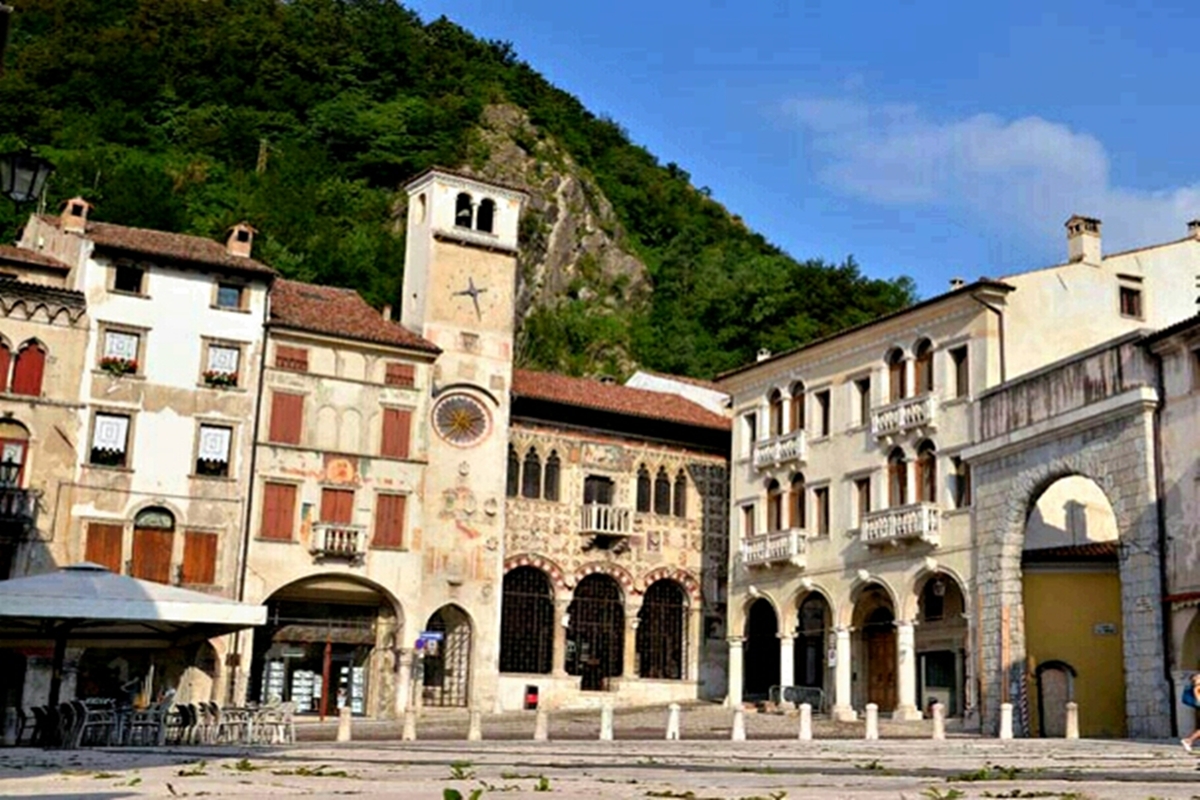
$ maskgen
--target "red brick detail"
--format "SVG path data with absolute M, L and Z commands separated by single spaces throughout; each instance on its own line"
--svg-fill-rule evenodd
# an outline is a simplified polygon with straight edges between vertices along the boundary
M 576 570 L 571 583 L 571 587 L 575 586 L 586 576 L 599 573 L 608 575 L 617 581 L 627 595 L 636 592 L 634 578 L 626 569 L 614 564 L 593 562 L 582 566 Z
M 541 570 L 547 574 L 556 590 L 565 590 L 570 587 L 562 570 L 557 563 L 548 558 L 534 554 L 520 554 L 506 559 L 504 563 L 504 572 L 506 573 L 516 568 L 524 566 L 531 566 Z
M 638 593 L 643 593 L 655 582 L 665 579 L 674 581 L 683 587 L 692 601 L 698 603 L 701 599 L 700 583 L 693 574 L 686 570 L 672 567 L 664 566 L 655 569 L 643 576 L 639 586 Z

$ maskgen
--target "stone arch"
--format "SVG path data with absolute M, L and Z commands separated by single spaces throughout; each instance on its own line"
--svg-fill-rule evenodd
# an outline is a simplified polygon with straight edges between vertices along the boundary
M 1192 616 L 1190 621 L 1184 629 L 1177 651 L 1178 655 L 1177 669 L 1191 672 L 1200 672 L 1200 608 L 1194 607 Z
M 663 566 L 650 571 L 644 575 L 635 591 L 641 594 L 648 590 L 651 585 L 660 580 L 672 580 L 682 586 L 690 603 L 694 605 L 701 603 L 701 592 L 699 580 L 687 569 Z
M 538 554 L 526 553 L 512 555 L 504 560 L 504 572 L 523 566 L 532 566 L 544 572 L 549 578 L 554 589 L 556 598 L 563 596 L 570 587 L 574 585 L 575 581 L 568 584 L 566 575 L 560 566 L 550 558 Z
M 932 559 L 928 559 L 915 574 L 911 584 L 911 589 L 902 595 L 900 604 L 897 608 L 898 619 L 910 621 L 917 619 L 920 599 L 926 585 L 930 580 L 939 575 L 953 581 L 962 595 L 965 614 L 969 617 L 974 613 L 967 582 L 959 571 Z
M 856 610 L 865 594 L 873 589 L 881 590 L 885 595 L 895 613 L 899 613 L 902 605 L 898 594 L 886 579 L 875 575 L 865 574 L 865 570 L 860 572 L 850 594 L 849 602 L 841 606 L 837 618 L 839 627 L 855 627 Z
M 625 568 L 615 564 L 600 562 L 592 562 L 581 566 L 575 571 L 570 587 L 574 588 L 584 578 L 592 574 L 602 573 L 613 578 L 621 588 L 626 599 L 634 592 L 635 581 L 631 573 Z
M 824 587 L 810 581 L 802 581 L 801 586 L 789 595 L 784 607 L 785 613 L 781 615 L 783 630 L 792 631 L 796 629 L 798 622 L 797 614 L 800 604 L 811 595 L 817 595 L 823 598 L 830 611 L 830 625 L 836 627 L 838 623 L 838 604 L 834 602 L 832 594 Z
M 744 614 L 743 671 L 743 697 L 751 699 L 766 699 L 771 686 L 781 685 L 780 640 L 780 618 L 778 606 L 764 595 L 759 595 L 746 605 Z
M 779 604 L 772 595 L 767 592 L 755 589 L 753 593 L 748 592 L 735 612 L 731 607 L 729 616 L 730 624 L 730 635 L 737 636 L 745 636 L 747 617 L 752 606 L 760 599 L 765 600 L 775 612 L 777 626 L 781 621 L 782 617 Z

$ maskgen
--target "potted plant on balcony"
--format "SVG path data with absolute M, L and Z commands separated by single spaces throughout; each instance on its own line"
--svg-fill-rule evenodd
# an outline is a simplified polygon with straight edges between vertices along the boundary
M 236 372 L 226 372 L 218 370 L 206 370 L 203 375 L 203 380 L 207 386 L 219 388 L 236 386 L 238 381 L 238 376 Z
M 99 363 L 100 369 L 115 377 L 119 377 L 127 374 L 131 374 L 137 372 L 137 360 L 114 356 L 106 356 L 101 359 Z
M 93 465 L 103 466 L 122 467 L 125 465 L 125 455 L 124 451 L 110 448 L 94 447 L 91 451 L 89 462 Z

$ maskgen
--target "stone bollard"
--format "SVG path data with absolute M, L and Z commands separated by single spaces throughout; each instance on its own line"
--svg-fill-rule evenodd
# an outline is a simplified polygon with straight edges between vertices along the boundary
M 813 738 L 812 725 L 812 706 L 808 703 L 802 703 L 799 708 L 800 715 L 799 740 L 808 741 Z
M 417 739 L 416 716 L 415 710 L 410 708 L 405 711 L 403 723 L 402 738 L 403 741 L 414 741 Z
M 943 704 L 939 703 L 934 703 L 932 707 L 932 719 L 933 723 L 932 736 L 934 740 L 945 740 L 945 708 Z
M 1002 703 L 1000 707 L 1000 721 L 999 738 L 1003 740 L 1013 739 L 1013 707 L 1011 703 Z
M 878 717 L 878 704 L 870 703 L 866 705 L 866 718 L 865 740 L 879 740 Z
M 680 740 L 680 705 L 676 703 L 669 704 L 669 710 L 666 734 L 666 740 L 671 740 L 676 741 Z
M 476 709 L 471 709 L 469 716 L 469 727 L 467 737 L 468 741 L 481 741 L 483 737 L 481 723 L 481 712 Z
M 1065 739 L 1079 739 L 1079 729 L 1078 706 L 1076 702 L 1068 702 L 1066 705 Z
M 613 708 L 611 702 L 605 701 L 601 708 L 601 723 L 599 739 L 603 741 L 612 741 L 614 737 Z
M 544 709 L 538 708 L 536 712 L 535 729 L 533 737 L 535 741 L 545 741 L 549 740 L 549 721 L 548 712 Z
M 350 707 L 346 706 L 339 709 L 338 725 L 336 737 L 336 742 L 349 742 L 352 738 L 352 711 Z
M 734 709 L 731 733 L 731 741 L 746 741 L 746 736 L 744 714 L 744 710 L 740 707 Z

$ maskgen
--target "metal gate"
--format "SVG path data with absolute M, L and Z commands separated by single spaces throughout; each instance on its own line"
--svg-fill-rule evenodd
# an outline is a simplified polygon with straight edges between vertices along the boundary
M 424 657 L 423 703 L 435 707 L 466 707 L 469 703 L 469 686 L 471 651 L 471 625 L 463 612 L 450 605 L 438 610 L 430 617 L 425 630 L 444 633 L 444 639 L 438 643 L 435 650 Z
M 546 674 L 552 670 L 554 611 L 554 603 L 550 582 L 545 573 L 534 567 L 524 566 L 513 569 L 504 576 L 500 641 L 500 672 Z
M 573 600 L 568 609 L 569 621 L 567 636 L 566 670 L 568 674 L 581 676 L 581 690 L 608 690 L 608 678 L 622 675 L 623 669 L 624 647 L 624 611 L 620 587 L 612 577 L 601 574 L 592 574 L 581 580 L 576 588 Z
M 645 593 L 643 605 L 639 613 L 637 636 L 638 673 L 640 677 L 677 680 L 684 677 L 686 594 L 676 582 L 669 580 L 660 580 L 651 585 Z

